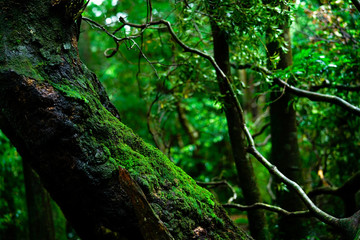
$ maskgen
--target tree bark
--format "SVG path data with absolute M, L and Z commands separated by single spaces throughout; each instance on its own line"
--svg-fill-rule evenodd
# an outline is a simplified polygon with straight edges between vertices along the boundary
M 242 121 L 240 116 L 236 108 L 236 103 L 234 103 L 232 98 L 229 93 L 230 89 L 228 89 L 227 84 L 218 74 L 218 82 L 220 93 L 224 96 L 223 99 L 224 109 L 227 121 L 229 135 L 232 148 L 233 157 L 234 159 L 238 174 L 239 182 L 246 204 L 251 205 L 262 201 L 251 161 L 247 158 L 245 136 L 241 127 Z M 214 48 L 214 56 L 217 63 L 223 72 L 228 76 L 230 76 L 229 50 L 229 45 L 226 39 L 226 33 L 219 28 L 216 23 L 212 20 L 211 24 Z M 254 238 L 259 240 L 264 239 L 269 239 L 269 235 L 265 215 L 263 210 L 252 210 L 247 213 L 249 222 L 249 226 L 251 234 Z
M 97 79 L 78 58 L 77 41 L 77 28 L 73 18 L 76 9 L 71 9 L 74 1 L 62 1 L 53 7 L 50 0 L 32 0 L 28 1 L 14 0 L 0 0 L 0 36 L 2 40 L 0 48 L 0 127 L 16 147 L 19 152 L 40 177 L 44 185 L 82 239 L 153 239 L 155 232 L 158 239 L 190 239 L 206 236 L 210 239 L 251 239 L 247 235 L 236 227 L 227 216 L 225 211 L 208 191 L 196 185 L 195 181 L 165 157 L 160 151 L 145 143 L 128 128 L 120 122 L 118 112 L 109 101 L 104 89 Z
M 272 92 L 271 97 L 270 114 L 272 147 L 271 158 L 273 164 L 276 165 L 283 174 L 292 180 L 300 184 L 304 182 L 302 174 L 302 167 L 297 139 L 297 132 L 296 113 L 292 104 L 293 96 L 290 94 L 281 92 L 279 87 L 276 92 Z M 279 217 L 279 231 L 281 239 L 303 239 L 306 235 L 306 231 L 302 218 Z M 277 42 L 269 43 L 267 46 L 270 57 L 276 53 L 280 53 L 280 61 L 277 66 L 278 69 L 284 69 L 293 64 L 292 63 L 291 39 L 290 37 L 289 28 L 282 26 L 284 40 L 288 45 L 288 52 L 286 53 L 280 49 Z M 289 211 L 296 211 L 304 209 L 304 205 L 301 200 L 295 192 L 281 190 L 277 192 L 277 201 L 280 206 L 281 207 Z

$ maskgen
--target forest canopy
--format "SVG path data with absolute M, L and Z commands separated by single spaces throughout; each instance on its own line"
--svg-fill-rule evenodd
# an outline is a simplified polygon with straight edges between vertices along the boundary
M 47 162 L 40 167 L 32 154 L 13 146 L 28 149 L 30 145 L 20 137 L 26 130 L 25 120 L 11 123 L 9 116 L 19 115 L 11 112 L 6 97 L 0 97 L 0 181 L 0 239 L 88 239 L 67 209 L 67 203 L 59 207 L 56 202 L 64 200 L 52 186 L 59 183 L 46 174 L 46 169 L 67 167 L 66 156 L 73 152 L 80 152 L 88 158 L 107 162 L 91 176 L 100 178 L 96 188 L 114 180 L 103 180 L 102 170 L 110 171 L 115 153 L 125 157 L 119 161 L 120 167 L 107 175 L 120 171 L 120 180 L 115 185 L 127 192 L 135 209 L 132 215 L 147 214 L 160 223 L 152 234 L 145 236 L 145 227 L 140 227 L 142 239 L 155 239 L 155 234 L 164 234 L 161 239 L 187 239 L 191 235 L 195 239 L 216 239 L 215 229 L 226 229 L 240 239 L 249 239 L 234 229 L 238 227 L 255 239 L 360 239 L 360 171 L 360 72 L 360 2 L 356 0 L 299 0 L 295 1 L 271 0 L 175 0 L 71 1 L 52 1 L 50 9 L 62 10 L 66 20 L 58 36 L 50 37 L 36 46 L 36 26 L 28 31 L 29 44 L 37 47 L 41 61 L 23 60 L 24 70 L 9 60 L 13 57 L 7 49 L 10 42 L 24 59 L 34 53 L 24 49 L 20 30 L 12 35 L 15 39 L 9 40 L 6 27 L 2 28 L 0 54 L 0 95 L 8 91 L 10 84 L 6 80 L 16 71 L 30 86 L 36 78 L 42 85 L 44 76 L 53 78 L 46 87 L 64 93 L 64 99 L 74 99 L 64 109 L 72 114 L 87 104 L 99 105 L 101 110 L 78 115 L 72 127 L 65 120 L 63 131 L 78 131 L 92 139 L 101 136 L 94 151 L 89 144 L 77 140 L 82 150 L 54 148 L 58 154 L 64 152 L 63 165 L 52 166 Z M 61 58 L 49 57 L 53 53 L 69 55 L 66 60 L 73 69 L 67 77 L 76 79 L 75 83 L 67 80 L 70 88 L 57 82 L 56 67 Z M 204 225 L 192 227 L 187 234 L 178 230 L 190 228 L 175 220 L 181 206 L 189 206 L 185 225 L 199 222 Z M 92 122 L 82 125 L 82 118 L 98 117 L 101 121 L 102 114 L 111 115 L 102 126 L 91 127 Z M 110 239 L 120 239 L 118 232 L 112 235 L 112 224 L 105 225 L 97 230 Z M 0 0 L 4 15 L 0 19 L 5 23 L 13 10 Z M 178 200 L 177 186 L 182 186 L 190 197 L 182 202 Z M 109 147 L 109 142 L 126 143 L 125 148 Z M 66 39 L 66 31 L 77 37 L 63 43 L 59 39 Z M 222 209 L 222 204 L 233 223 L 228 223 Z M 130 156 L 140 160 L 136 164 L 127 160 Z M 151 162 L 154 158 L 159 159 L 162 168 Z M 81 94 L 81 89 L 91 89 L 92 93 Z M 42 154 L 38 159 L 50 159 L 50 155 Z M 214 207 L 215 215 L 207 210 L 209 206 Z M 129 155 L 123 154 L 129 147 L 133 150 Z M 120 203 L 126 213 L 128 204 Z M 27 7 L 24 13 L 29 15 L 32 9 Z M 58 52 L 53 44 L 58 44 L 62 50 Z M 106 207 L 100 218 L 106 219 Z M 59 72 L 69 71 L 59 65 Z M 140 221 L 130 226 L 146 225 Z M 41 121 L 33 125 L 41 128 Z M 96 83 L 98 78 L 105 88 Z M 14 3 L 14 9 L 23 7 Z M 197 212 L 193 212 L 193 206 L 198 206 Z M 90 159 L 83 168 L 92 164 Z M 51 199 L 43 184 L 55 200 Z M 136 209 L 140 200 L 142 208 Z M 118 134 L 123 141 L 114 137 Z

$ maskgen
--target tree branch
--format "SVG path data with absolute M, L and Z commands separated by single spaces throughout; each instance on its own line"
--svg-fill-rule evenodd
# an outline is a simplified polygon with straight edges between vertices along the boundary
M 301 89 L 293 86 L 279 78 L 276 77 L 272 79 L 275 81 L 273 82 L 280 86 L 285 87 L 285 91 L 289 92 L 299 97 L 305 97 L 311 100 L 311 101 L 322 102 L 326 102 L 334 104 L 341 107 L 346 110 L 358 116 L 360 116 L 360 108 L 357 107 L 353 105 L 339 97 L 325 94 L 317 93 Z M 267 75 L 274 75 L 274 73 L 264 67 L 248 64 L 244 64 L 246 65 L 241 65 L 239 66 L 233 65 L 233 67 L 242 69 L 246 68 L 250 68 L 256 71 L 263 73 Z
M 255 138 L 263 133 L 266 129 L 267 128 L 270 126 L 270 123 L 268 123 L 264 125 L 260 130 L 260 131 L 252 135 L 253 138 Z
M 262 147 L 266 145 L 269 141 L 271 138 L 271 134 L 269 134 L 264 140 L 264 141 L 260 143 L 256 143 L 257 148 L 258 147 Z
M 292 217 L 296 216 L 297 217 L 309 217 L 311 216 L 310 211 L 306 210 L 307 211 L 300 211 L 290 212 L 281 208 L 277 206 L 267 204 L 263 203 L 257 203 L 250 205 L 230 204 L 223 204 L 223 207 L 228 208 L 233 208 L 237 209 L 241 211 L 249 211 L 259 209 L 264 209 L 273 212 L 275 212 L 282 215 Z
M 274 78 L 274 82 L 279 85 L 282 86 L 286 87 L 286 91 L 290 92 L 297 96 L 301 97 L 305 97 L 313 101 L 324 102 L 332 103 L 333 104 L 337 105 L 350 112 L 358 116 L 360 116 L 360 108 L 359 108 L 340 98 L 336 96 L 318 93 L 316 93 L 309 91 L 297 88 L 280 79 L 281 78 Z

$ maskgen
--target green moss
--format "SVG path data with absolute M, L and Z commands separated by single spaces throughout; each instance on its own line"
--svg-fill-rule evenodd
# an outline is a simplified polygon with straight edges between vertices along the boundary
M 86 103 L 88 103 L 88 101 L 86 98 L 86 97 L 79 93 L 80 92 L 76 89 L 74 90 L 72 86 L 66 85 L 67 80 L 66 79 L 62 79 L 64 80 L 64 83 L 52 83 L 52 86 L 57 90 L 65 94 L 67 95 L 65 96 L 72 98 L 82 101 Z
M 0 66 L 0 70 L 5 71 L 16 71 L 19 75 L 23 75 L 33 79 L 36 79 L 40 81 L 44 80 L 42 76 L 33 65 L 31 61 L 30 60 L 30 56 L 26 56 L 21 55 L 21 51 L 20 53 L 19 51 L 17 55 L 12 57 L 7 63 L 7 64 Z
M 159 150 L 144 142 L 128 128 L 120 122 L 105 109 L 98 100 L 94 99 L 91 95 L 85 96 L 78 93 L 74 94 L 70 87 L 60 86 L 53 85 L 58 89 L 70 96 L 79 99 L 87 99 L 86 103 L 88 104 L 90 118 L 87 125 L 82 127 L 83 131 L 90 132 L 96 135 L 97 144 L 103 148 L 104 156 L 108 156 L 110 164 L 116 164 L 128 170 L 133 179 L 137 181 L 147 196 L 155 211 L 163 221 L 171 226 L 172 232 L 176 232 L 179 240 L 190 236 L 191 231 L 196 228 L 195 222 L 203 222 L 204 225 L 224 225 L 224 222 L 215 213 L 214 208 L 216 207 L 213 195 L 206 190 L 198 186 L 193 179 L 188 176 L 185 172 L 175 165 L 164 155 Z M 183 235 L 184 228 L 188 228 L 187 237 L 179 235 Z M 98 146 L 87 146 L 84 144 L 84 148 L 98 148 Z M 108 129 L 103 133 L 101 128 Z M 171 208 L 169 211 L 165 208 Z M 100 129 L 98 125 L 102 125 Z

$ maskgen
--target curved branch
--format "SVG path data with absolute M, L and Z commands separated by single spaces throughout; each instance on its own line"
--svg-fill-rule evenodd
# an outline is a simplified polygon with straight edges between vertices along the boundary
M 271 134 L 269 134 L 264 140 L 264 141 L 260 143 L 256 143 L 256 147 L 262 147 L 266 145 L 269 141 L 271 138 Z
M 325 94 L 317 93 L 301 89 L 293 86 L 279 78 L 274 77 L 276 78 L 273 79 L 277 85 L 285 87 L 285 91 L 289 92 L 299 97 L 305 97 L 311 100 L 312 101 L 322 102 L 326 102 L 331 103 L 337 105 L 350 112 L 358 116 L 360 116 L 360 108 L 357 107 L 353 105 L 339 97 Z M 273 72 L 263 67 L 258 66 L 249 64 L 244 64 L 246 65 L 241 65 L 239 66 L 233 65 L 234 68 L 242 69 L 249 68 L 267 75 L 274 75 Z
M 281 208 L 277 206 L 267 204 L 263 203 L 257 203 L 250 205 L 230 204 L 223 204 L 223 207 L 228 208 L 233 208 L 237 209 L 241 211 L 249 211 L 259 209 L 263 209 L 280 214 L 286 216 L 306 217 L 310 217 L 311 216 L 310 211 L 300 211 L 290 212 Z
M 318 93 L 316 93 L 298 88 L 291 85 L 284 81 L 279 78 L 274 78 L 274 82 L 279 85 L 282 86 L 286 87 L 286 91 L 290 92 L 297 96 L 301 97 L 305 97 L 313 101 L 326 102 L 331 103 L 337 105 L 354 114 L 358 116 L 360 116 L 360 108 L 359 108 L 340 98 L 336 96 Z
M 270 126 L 270 123 L 268 123 L 264 125 L 260 130 L 260 131 L 252 135 L 252 138 L 255 138 L 263 133 L 266 129 L 267 128 Z

